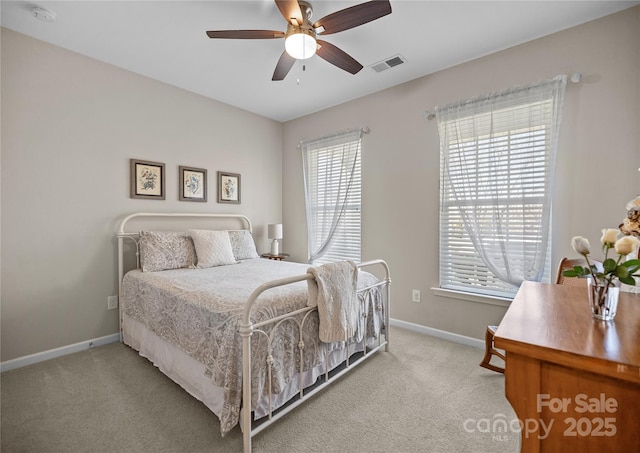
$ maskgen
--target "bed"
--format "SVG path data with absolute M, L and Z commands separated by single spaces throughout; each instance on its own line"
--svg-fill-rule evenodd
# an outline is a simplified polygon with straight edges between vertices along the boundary
M 355 301 L 351 330 L 341 338 L 340 328 L 337 336 L 327 333 L 324 306 L 312 303 L 318 294 L 320 268 L 306 264 L 260 258 L 255 248 L 250 220 L 243 215 L 209 214 L 134 213 L 119 221 L 117 232 L 121 339 L 210 409 L 220 420 L 222 436 L 239 423 L 242 430 L 244 451 L 249 453 L 253 436 L 383 348 L 388 351 L 388 339 L 390 284 L 389 268 L 383 259 L 361 263 L 335 263 L 344 270 L 354 269 L 353 285 Z

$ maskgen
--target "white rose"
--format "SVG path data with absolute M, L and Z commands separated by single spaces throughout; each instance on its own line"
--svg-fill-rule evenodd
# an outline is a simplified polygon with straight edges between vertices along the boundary
M 590 253 L 590 245 L 589 240 L 585 238 L 580 236 L 576 236 L 571 239 L 571 244 L 574 250 L 578 253 L 582 255 L 586 255 Z
M 635 251 L 640 243 L 639 239 L 633 236 L 624 236 L 616 241 L 614 246 L 616 251 L 619 255 L 627 255 Z
M 574 236 L 571 240 L 571 246 L 575 251 L 581 255 L 588 255 L 591 251 L 591 246 L 588 239 L 581 236 Z
M 607 244 L 612 245 L 616 242 L 618 238 L 619 230 L 617 229 L 603 229 L 602 231 L 602 235 L 601 242 L 603 245 Z

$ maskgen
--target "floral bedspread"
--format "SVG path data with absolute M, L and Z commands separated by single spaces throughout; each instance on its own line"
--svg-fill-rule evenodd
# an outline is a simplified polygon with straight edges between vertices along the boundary
M 249 259 L 238 264 L 202 269 L 181 269 L 152 272 L 130 271 L 123 279 L 122 308 L 127 315 L 141 322 L 161 338 L 177 347 L 203 364 L 214 384 L 224 389 L 224 404 L 220 418 L 222 435 L 238 424 L 242 394 L 242 341 L 238 330 L 242 317 L 243 306 L 255 288 L 268 281 L 307 273 L 308 264 L 260 259 Z M 298 326 L 291 321 L 281 324 L 271 345 L 274 362 L 271 383 L 273 393 L 279 393 L 296 372 L 300 359 Z M 261 295 L 256 302 L 253 312 L 254 323 L 305 307 L 307 303 L 307 282 L 303 281 L 269 290 Z M 269 349 L 264 335 L 254 334 L 252 338 L 252 400 L 254 404 L 268 389 L 268 376 L 265 365 Z M 305 345 L 315 345 L 304 349 L 304 370 L 310 369 L 320 363 L 326 351 L 341 346 L 340 344 L 323 345 L 317 340 L 318 324 L 317 313 L 306 321 L 302 335 Z M 359 288 L 376 283 L 375 277 L 365 272 L 359 272 Z M 368 329 L 372 328 L 374 316 L 370 316 Z M 272 327 L 263 328 L 268 334 Z

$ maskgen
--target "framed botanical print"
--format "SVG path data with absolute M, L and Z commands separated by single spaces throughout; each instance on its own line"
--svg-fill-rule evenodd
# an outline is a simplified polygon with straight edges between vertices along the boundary
M 183 166 L 179 166 L 179 177 L 180 185 L 179 200 L 185 201 L 207 202 L 207 169 L 189 167 Z
M 233 203 L 240 204 L 241 200 L 241 178 L 240 174 L 222 172 L 218 172 L 218 203 Z
M 134 159 L 130 159 L 130 194 L 131 198 L 165 200 L 165 164 L 163 163 L 139 160 Z

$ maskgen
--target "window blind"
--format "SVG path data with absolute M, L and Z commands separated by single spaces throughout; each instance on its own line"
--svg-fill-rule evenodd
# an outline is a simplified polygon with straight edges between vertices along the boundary
M 305 169 L 305 184 L 310 262 L 317 264 L 346 260 L 361 261 L 361 136 L 359 130 L 340 135 L 303 143 L 303 161 Z
M 450 111 L 438 111 L 441 142 L 440 282 L 442 288 L 512 298 L 523 280 L 539 281 L 549 278 L 551 265 L 549 252 L 550 192 L 559 118 L 558 111 L 559 107 L 557 91 L 544 85 L 540 90 L 530 87 L 519 91 L 502 93 L 493 99 L 472 100 L 458 104 Z M 560 81 L 561 89 L 567 81 Z

